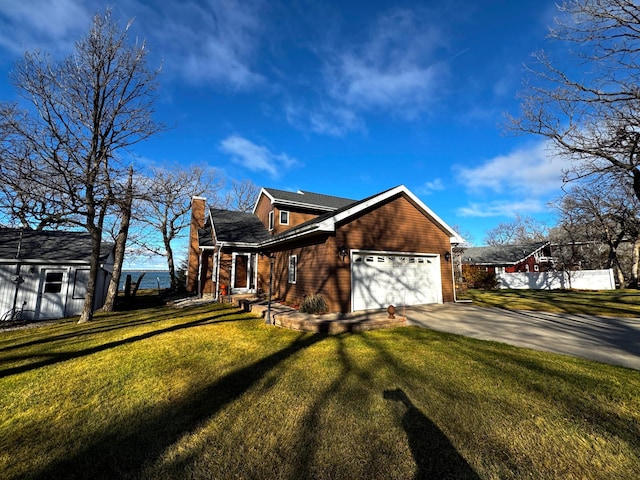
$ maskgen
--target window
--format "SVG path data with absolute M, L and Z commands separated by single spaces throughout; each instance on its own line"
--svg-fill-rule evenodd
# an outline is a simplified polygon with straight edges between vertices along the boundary
M 270 231 L 274 229 L 274 212 L 273 210 L 269 212 L 268 223 L 268 230 Z
M 297 279 L 297 255 L 290 255 L 289 260 L 288 283 L 293 284 L 295 284 Z
M 280 211 L 280 224 L 283 225 L 289 225 L 289 212 L 287 211 Z
M 45 293 L 61 293 L 62 289 L 63 272 L 47 272 L 46 275 L 44 290 Z

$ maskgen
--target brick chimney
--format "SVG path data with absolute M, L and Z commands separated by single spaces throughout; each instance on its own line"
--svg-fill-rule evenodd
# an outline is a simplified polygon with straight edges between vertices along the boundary
M 200 255 L 198 231 L 204 228 L 205 222 L 206 197 L 192 197 L 189 247 L 188 258 L 188 264 L 186 286 L 187 293 L 198 293 L 199 285 Z

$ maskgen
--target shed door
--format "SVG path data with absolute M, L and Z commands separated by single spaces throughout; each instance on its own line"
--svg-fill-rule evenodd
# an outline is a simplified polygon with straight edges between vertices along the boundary
M 41 274 L 39 297 L 39 306 L 37 319 L 50 319 L 63 317 L 65 313 L 65 304 L 67 289 L 67 271 L 64 269 L 42 269 Z
M 398 306 L 437 303 L 442 303 L 442 291 L 440 275 L 440 255 L 409 255 L 397 253 L 377 252 L 362 252 L 354 254 L 352 262 L 352 311 L 385 308 L 390 305 Z

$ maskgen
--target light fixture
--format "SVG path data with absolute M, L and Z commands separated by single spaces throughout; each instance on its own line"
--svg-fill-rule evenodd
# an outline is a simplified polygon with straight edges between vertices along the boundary
M 451 253 L 447 251 L 446 253 L 445 251 L 444 257 L 447 262 L 449 262 L 451 259 Z
M 343 245 L 344 246 L 340 246 L 338 250 L 338 257 L 339 255 L 344 263 L 345 256 L 346 258 L 348 255 L 348 251 L 347 247 Z

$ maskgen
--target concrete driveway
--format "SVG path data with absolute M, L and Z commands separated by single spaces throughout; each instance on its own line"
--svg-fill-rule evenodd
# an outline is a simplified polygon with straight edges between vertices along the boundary
M 407 317 L 407 325 L 414 325 L 440 331 L 458 334 L 478 339 L 495 341 L 528 348 L 570 355 L 640 370 L 640 318 L 624 318 L 602 317 L 593 315 L 561 314 L 532 311 L 509 311 L 501 309 L 481 307 L 466 303 L 449 304 L 406 307 L 406 311 L 398 313 Z

